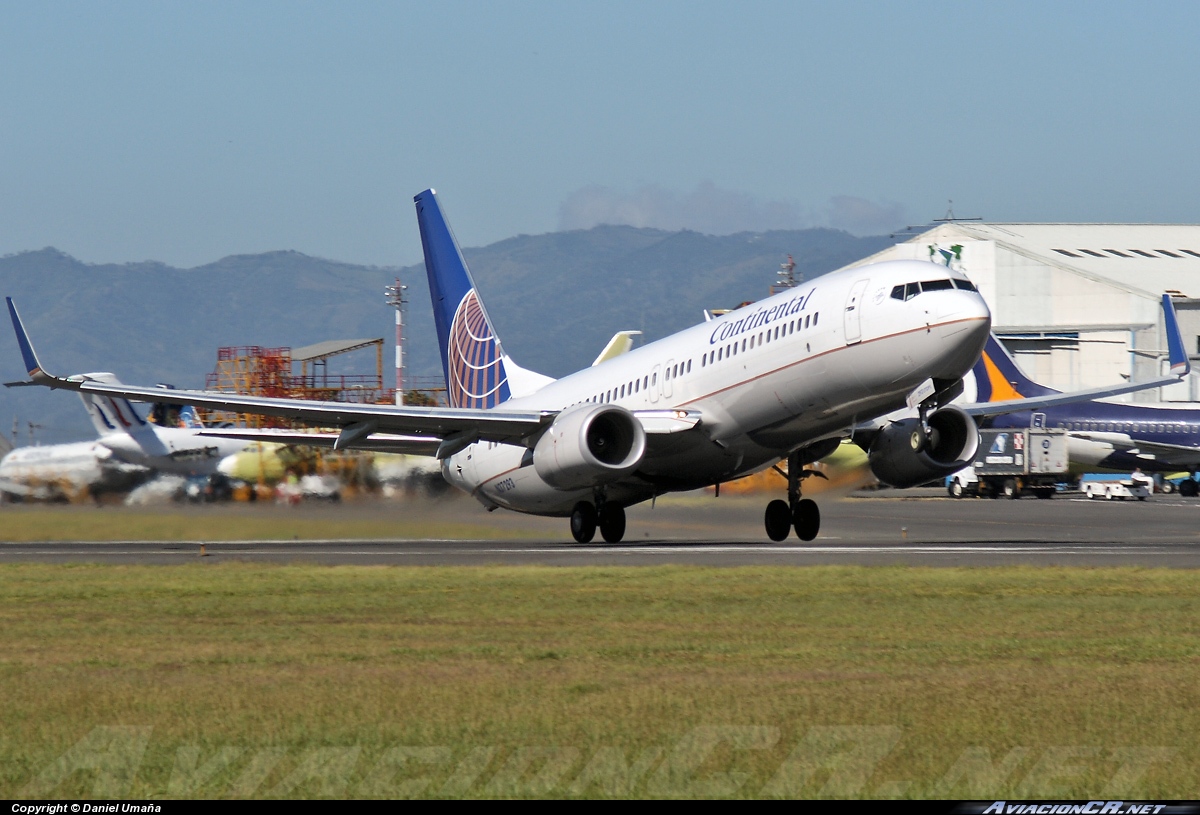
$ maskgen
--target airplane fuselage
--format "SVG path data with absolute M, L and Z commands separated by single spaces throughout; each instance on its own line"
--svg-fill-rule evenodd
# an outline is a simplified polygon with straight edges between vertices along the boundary
M 1124 470 L 1140 469 L 1157 473 L 1200 469 L 1200 408 L 1189 406 L 1116 403 L 1095 401 L 1047 408 L 1037 412 L 1025 411 L 995 417 L 988 422 L 991 427 L 1029 427 L 1036 419 L 1043 427 L 1068 430 L 1069 457 L 1073 465 Z
M 205 475 L 217 472 L 222 460 L 243 450 L 247 446 L 244 441 L 200 436 L 192 429 L 159 427 L 147 424 L 129 433 L 114 433 L 102 436 L 99 442 L 125 461 L 152 468 L 163 473 L 185 476 Z
M 632 475 L 607 486 L 607 498 L 628 505 L 668 491 L 693 489 L 742 477 L 771 465 L 789 453 L 904 406 L 907 395 L 928 379 L 955 381 L 971 369 L 990 331 L 990 313 L 982 298 L 962 275 L 935 264 L 917 261 L 893 261 L 834 273 L 688 329 L 552 383 L 534 393 L 505 403 L 506 408 L 562 411 L 584 403 L 616 404 L 631 410 L 697 410 L 703 419 L 695 430 L 677 433 Z M 565 491 L 551 487 L 536 474 L 528 447 L 480 441 L 443 460 L 443 473 L 450 482 L 487 505 L 546 515 L 568 515 L 577 502 L 591 496 L 593 490 Z M 944 288 L 905 297 L 905 285 L 925 281 L 945 281 Z
M 17 448 L 0 460 L 0 492 L 15 496 L 42 500 L 71 499 L 89 494 L 130 489 L 151 475 L 149 468 L 123 461 L 98 441 L 82 442 Z

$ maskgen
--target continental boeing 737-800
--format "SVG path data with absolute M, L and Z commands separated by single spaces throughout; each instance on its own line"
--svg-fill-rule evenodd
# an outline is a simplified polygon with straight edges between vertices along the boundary
M 990 330 L 990 313 L 983 299 L 963 274 L 923 261 L 894 261 L 834 273 L 555 380 L 519 367 L 504 351 L 433 189 L 415 196 L 415 201 L 450 408 L 344 404 L 122 386 L 51 376 L 42 368 L 10 300 L 9 307 L 27 369 L 34 383 L 115 397 L 288 417 L 316 427 L 340 429 L 318 438 L 336 448 L 360 447 L 437 455 L 447 480 L 489 507 L 568 518 L 575 541 L 591 541 L 598 527 L 605 541 L 620 541 L 625 531 L 625 508 L 664 493 L 721 484 L 787 461 L 787 500 L 771 501 L 763 520 L 770 539 L 783 540 L 793 528 L 802 540 L 814 539 L 821 523 L 817 504 L 800 496 L 807 465 L 829 454 L 848 435 L 868 448 L 874 474 L 889 485 L 911 486 L 953 473 L 972 460 L 979 439 L 971 413 L 948 402 L 962 391 L 962 377 L 977 361 Z M 214 435 L 281 440 L 278 433 L 213 430 Z M 908 405 L 916 415 L 878 426 L 875 420 Z M 1017 408 L 1003 401 L 985 407 L 996 414 Z M 1111 394 L 1150 386 L 1144 382 L 1112 389 Z

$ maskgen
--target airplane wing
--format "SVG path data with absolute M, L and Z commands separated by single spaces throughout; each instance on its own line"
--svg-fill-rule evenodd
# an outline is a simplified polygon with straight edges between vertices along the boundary
M 340 433 L 301 431 L 278 429 L 205 428 L 196 435 L 278 444 L 335 447 L 341 437 Z M 353 442 L 348 446 L 358 449 L 380 452 L 426 456 L 436 456 L 443 439 L 435 435 L 374 433 Z M 654 437 L 674 435 L 695 428 L 700 422 L 701 417 L 699 411 L 671 410 L 633 411 L 648 435 L 648 443 L 654 447 Z
M 1190 372 L 1190 363 L 1184 347 L 1175 312 L 1169 295 L 1163 294 L 1162 300 L 1168 343 L 1168 357 L 1170 365 L 1170 375 L 1150 380 L 1125 383 L 1121 385 L 1064 393 L 1054 392 L 1026 398 L 964 404 L 957 405 L 968 414 L 977 417 L 985 417 L 1027 410 L 1035 410 L 1058 405 L 1090 401 L 1176 383 Z
M 209 428 L 202 435 L 291 444 L 303 444 L 427 455 L 445 458 L 479 440 L 520 445 L 546 428 L 559 411 L 418 407 L 313 401 L 156 387 L 131 386 L 116 382 L 99 382 L 82 376 L 58 377 L 46 372 L 39 362 L 11 297 L 6 300 L 27 371 L 35 385 L 138 401 L 155 402 L 287 418 L 320 428 L 341 428 L 339 433 L 319 433 Z M 702 421 L 700 412 L 693 410 L 643 410 L 633 412 L 651 438 L 675 435 L 694 428 Z
M 196 435 L 296 446 L 334 447 L 342 434 L 329 432 L 309 432 L 288 430 L 227 428 L 205 428 Z M 374 433 L 354 442 L 351 446 L 356 449 L 390 453 L 435 457 L 442 442 L 441 438 L 434 436 L 404 435 L 384 433 Z
M 355 446 L 374 433 L 418 434 L 437 441 L 436 455 L 442 459 L 478 441 L 516 443 L 539 432 L 551 423 L 557 411 L 421 407 L 326 402 L 137 386 L 91 381 L 83 377 L 57 377 L 47 372 L 39 362 L 12 299 L 5 298 L 26 368 L 33 383 L 48 387 L 140 401 L 196 406 L 201 408 L 289 418 L 312 426 L 342 428 L 334 445 L 338 449 Z
M 1164 459 L 1182 469 L 1200 464 L 1200 448 L 1159 442 L 1152 442 L 1115 433 L 1070 431 L 1073 438 L 1110 445 L 1114 450 L 1151 460 Z

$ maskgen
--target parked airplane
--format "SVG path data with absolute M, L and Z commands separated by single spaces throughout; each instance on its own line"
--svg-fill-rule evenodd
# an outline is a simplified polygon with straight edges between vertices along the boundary
M 59 500 L 74 500 L 86 496 L 131 489 L 152 476 L 150 468 L 122 461 L 98 441 L 23 447 L 12 450 L 0 460 L 0 497 L 10 499 L 48 501 Z
M 224 459 L 244 449 L 247 441 L 200 436 L 202 428 L 190 406 L 181 411 L 182 427 L 166 427 L 153 424 L 142 417 L 126 399 L 81 391 L 79 395 L 100 437 L 94 441 L 20 448 L 9 453 L 0 463 L 0 492 L 13 496 L 43 500 L 72 499 L 81 495 L 130 489 L 157 473 L 191 476 L 215 473 Z M 69 377 L 73 381 L 98 383 L 118 387 L 122 384 L 110 373 L 92 373 Z
M 969 412 L 949 404 L 983 348 L 991 324 L 988 308 L 965 275 L 924 261 L 893 261 L 826 275 L 801 289 L 792 289 L 556 380 L 521 368 L 504 352 L 433 189 L 414 197 L 451 408 L 434 408 L 330 403 L 114 385 L 49 375 L 38 361 L 10 299 L 9 307 L 27 369 L 34 383 L 127 399 L 170 402 L 292 418 L 316 426 L 341 428 L 322 437 L 336 448 L 383 445 L 381 433 L 418 434 L 389 442 L 395 452 L 429 452 L 435 445 L 445 478 L 489 507 L 568 518 L 575 541 L 591 541 L 598 526 L 605 541 L 618 542 L 625 533 L 625 507 L 667 492 L 720 484 L 787 461 L 787 499 L 767 505 L 764 522 L 769 538 L 782 541 L 793 528 L 802 540 L 814 539 L 821 524 L 817 504 L 800 496 L 806 465 L 827 455 L 864 423 L 908 405 L 919 415 L 866 430 L 872 470 L 884 483 L 907 487 L 953 473 L 972 459 L 979 437 Z M 984 407 L 994 413 L 1015 408 L 1004 402 Z M 1145 383 L 1114 388 L 1113 393 L 1147 387 Z M 218 430 L 205 433 L 255 437 Z
M 1069 455 L 1072 462 L 1086 466 L 1128 471 L 1139 468 L 1145 471 L 1168 472 L 1185 470 L 1194 474 L 1200 467 L 1200 407 L 1168 404 L 1138 404 L 1087 401 L 1033 410 L 1025 410 L 989 417 L 982 426 L 997 427 L 1042 427 L 1068 430 Z M 997 339 L 992 335 L 973 371 L 977 401 L 984 403 L 994 400 L 1051 396 L 1060 392 L 1039 384 L 1027 377 Z M 1180 492 L 1191 497 L 1200 493 L 1200 484 L 1192 480 L 1182 482 Z

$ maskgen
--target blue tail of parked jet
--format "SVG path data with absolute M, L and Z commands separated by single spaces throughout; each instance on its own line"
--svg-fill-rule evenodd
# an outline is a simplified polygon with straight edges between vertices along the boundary
M 508 400 L 511 394 L 502 348 L 481 300 L 455 237 L 443 214 L 434 190 L 430 189 L 414 196 L 436 326 L 451 407 L 490 408 Z
M 980 403 L 1006 401 L 1016 399 L 1048 396 L 1060 392 L 1033 382 L 1022 372 L 1015 361 L 1003 347 L 993 333 L 990 335 L 983 352 L 973 369 L 976 386 L 976 401 Z

